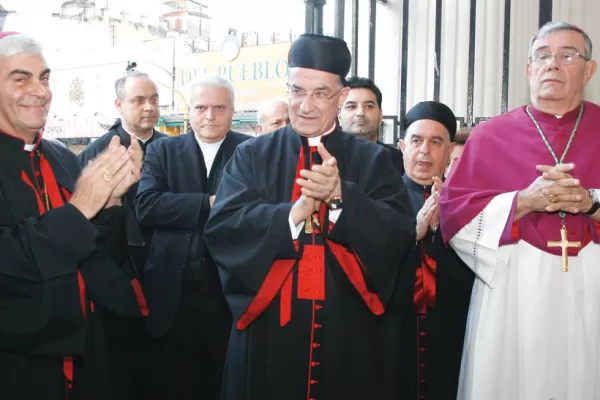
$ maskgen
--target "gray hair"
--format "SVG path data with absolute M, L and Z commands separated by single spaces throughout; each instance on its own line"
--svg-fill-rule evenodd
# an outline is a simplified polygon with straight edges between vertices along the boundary
M 133 70 L 127 73 L 115 81 L 115 91 L 117 99 L 124 100 L 125 95 L 124 88 L 128 79 L 135 78 L 146 78 L 151 80 L 148 74 L 144 72 Z
M 529 51 L 529 58 L 533 57 L 533 47 L 535 43 L 538 39 L 544 38 L 548 36 L 553 33 L 561 31 L 574 31 L 580 33 L 584 37 L 585 41 L 585 53 L 584 55 L 588 61 L 592 58 L 592 42 L 589 36 L 585 31 L 578 27 L 572 24 L 568 23 L 564 21 L 552 21 L 554 22 L 549 22 L 542 26 L 536 34 L 532 38 L 530 42 Z
M 187 89 L 188 99 L 188 103 L 192 104 L 191 103 L 193 91 L 197 88 L 220 88 L 227 89 L 229 93 L 229 99 L 232 106 L 234 106 L 235 102 L 235 93 L 234 88 L 230 80 L 222 76 L 218 75 L 204 75 L 191 81 L 188 85 Z
M 264 115 L 269 109 L 272 106 L 278 104 L 284 104 L 288 107 L 288 102 L 285 98 L 281 97 L 272 97 L 260 103 L 259 108 L 258 106 L 257 114 L 256 119 L 257 117 L 258 124 L 262 124 Z
M 14 34 L 3 37 L 0 41 L 0 57 L 8 57 L 20 54 L 24 54 L 33 56 L 42 55 L 43 51 L 40 43 L 28 36 L 23 34 Z

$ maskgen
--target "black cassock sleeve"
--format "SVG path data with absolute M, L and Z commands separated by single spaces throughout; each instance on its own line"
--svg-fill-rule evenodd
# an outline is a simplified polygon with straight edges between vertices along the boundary
M 67 204 L 49 211 L 40 217 L 26 219 L 17 224 L 8 225 L 0 223 L 0 340 L 3 346 L 10 346 L 22 342 L 21 337 L 33 338 L 37 341 L 41 340 L 36 334 L 45 331 L 49 321 L 51 303 L 56 304 L 56 296 L 60 296 L 61 305 L 61 317 L 68 321 L 52 333 L 59 338 L 63 335 L 68 335 L 80 328 L 77 324 L 72 325 L 73 319 L 82 321 L 81 309 L 77 287 L 77 265 L 92 256 L 97 249 L 98 230 L 73 205 Z M 50 284 L 54 290 L 48 290 Z
M 286 259 L 299 259 L 299 255 L 294 246 L 289 221 L 289 216 L 293 203 L 278 203 L 260 198 L 254 183 L 257 177 L 253 176 L 253 168 L 251 148 L 243 144 L 238 146 L 234 154 L 224 169 L 221 181 L 209 219 L 205 227 L 205 240 L 211 255 L 218 265 L 240 280 L 255 293 L 259 290 L 274 261 Z
M 27 219 L 14 226 L 0 226 L 0 280 L 13 278 L 20 281 L 41 282 L 73 274 L 77 271 L 77 265 L 97 249 L 97 239 L 101 233 L 74 206 L 67 204 L 61 207 L 51 210 L 40 217 Z
M 145 157 L 141 180 L 138 187 L 138 191 L 135 201 L 135 208 L 138 221 L 143 227 L 157 229 L 199 229 L 202 222 L 206 220 L 210 212 L 209 194 L 203 193 L 175 193 L 169 192 L 167 176 L 168 172 L 160 158 L 165 152 L 164 146 L 157 146 L 157 142 L 149 146 Z
M 140 309 L 135 296 L 135 292 L 131 284 L 131 279 L 135 277 L 128 253 L 125 216 L 127 210 L 122 206 L 116 206 L 102 210 L 93 220 L 94 225 L 100 233 L 97 243 L 97 250 L 80 265 L 80 271 L 84 277 L 89 298 L 98 305 L 106 307 L 120 315 L 136 317 L 141 315 Z
M 392 296 L 399 271 L 405 264 L 407 256 L 415 247 L 416 223 L 410 207 L 407 193 L 400 176 L 386 152 L 381 151 L 371 157 L 363 157 L 360 177 L 356 183 L 342 180 L 343 209 L 337 221 L 327 236 L 331 240 L 354 250 L 365 267 L 364 277 L 371 282 L 385 306 Z
M 456 296 L 466 294 L 467 300 L 470 296 L 475 276 L 474 272 L 465 264 L 450 246 L 443 239 L 441 229 L 434 233 L 430 231 L 424 240 L 424 250 L 427 255 L 437 262 L 438 291 L 441 284 L 451 287 Z

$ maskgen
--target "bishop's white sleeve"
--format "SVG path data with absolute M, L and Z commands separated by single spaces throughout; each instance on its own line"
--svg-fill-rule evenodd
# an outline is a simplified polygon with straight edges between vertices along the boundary
M 500 241 L 508 223 L 511 227 L 513 222 L 509 220 L 517 191 L 501 194 L 493 198 L 483 211 L 464 227 L 450 240 L 450 244 L 454 249 L 459 257 L 466 263 L 485 284 L 492 288 L 499 277 L 506 269 L 513 245 L 500 246 Z

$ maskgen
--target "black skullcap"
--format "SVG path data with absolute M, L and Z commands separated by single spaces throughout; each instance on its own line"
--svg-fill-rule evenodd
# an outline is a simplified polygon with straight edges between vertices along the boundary
M 404 131 L 406 131 L 412 123 L 421 120 L 431 120 L 436 121 L 445 126 L 449 133 L 450 139 L 452 142 L 457 130 L 457 123 L 455 115 L 449 107 L 442 103 L 433 101 L 425 101 L 417 104 L 408 111 L 404 120 Z
M 349 73 L 351 65 L 351 54 L 345 41 L 339 38 L 314 34 L 303 34 L 294 41 L 288 53 L 288 64 L 290 68 L 297 67 L 318 70 L 334 74 L 339 76 L 345 85 L 345 78 Z

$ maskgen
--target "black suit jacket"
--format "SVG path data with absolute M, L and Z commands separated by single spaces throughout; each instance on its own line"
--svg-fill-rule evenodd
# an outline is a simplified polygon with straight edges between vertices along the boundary
M 134 200 L 137 193 L 138 184 L 134 184 L 123 198 L 123 204 L 126 209 L 127 215 L 127 239 L 130 253 L 133 258 L 134 263 L 137 273 L 141 274 L 146 261 L 148 244 L 152 236 L 152 232 L 147 230 L 142 230 L 137 223 L 134 210 Z M 108 146 L 114 136 L 120 136 L 121 144 L 127 148 L 131 145 L 131 139 L 130 134 L 125 131 L 122 125 L 121 120 L 117 120 L 108 131 L 108 132 L 87 146 L 78 156 L 78 160 L 83 168 L 92 160 L 101 154 Z M 145 155 L 148 146 L 156 140 L 168 137 L 167 135 L 155 130 L 152 137 L 144 143 L 139 142 Z
M 144 288 L 150 312 L 147 322 L 148 333 L 155 337 L 163 336 L 169 329 L 175 317 L 181 294 L 182 277 L 191 240 L 195 232 L 203 233 L 205 223 L 210 213 L 209 197 L 214 194 L 207 190 L 206 169 L 202 153 L 193 133 L 162 139 L 150 145 L 146 154 L 142 175 L 135 201 L 135 207 L 138 220 L 141 226 L 154 231 L 144 272 Z M 231 130 L 220 147 L 211 170 L 211 175 L 216 174 L 217 188 L 221 172 L 238 145 L 251 137 Z M 205 247 L 203 237 L 201 246 Z

